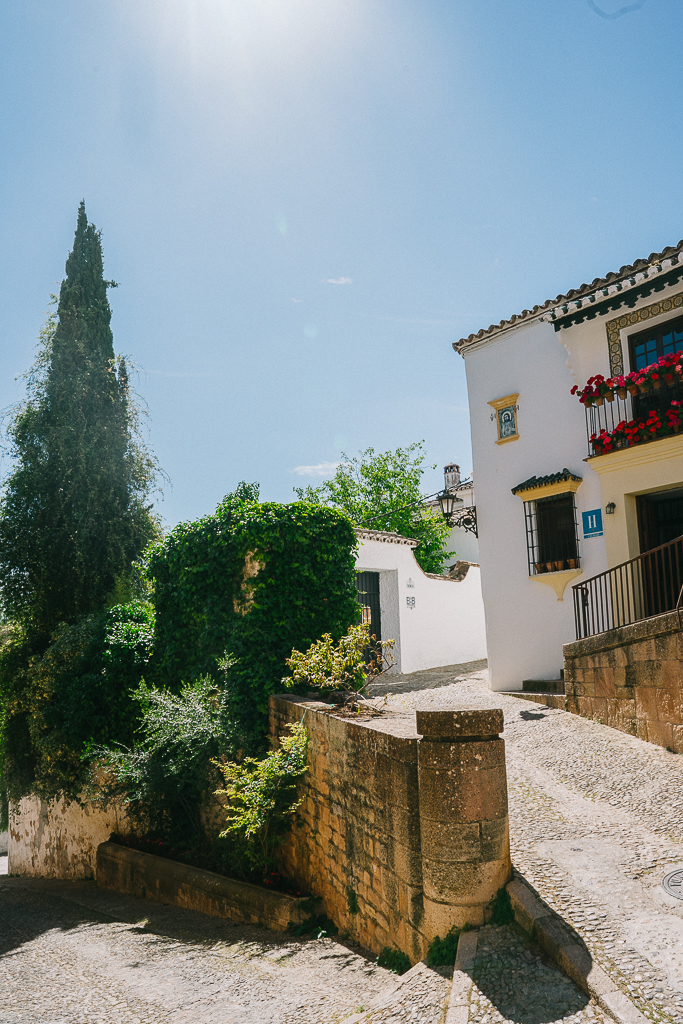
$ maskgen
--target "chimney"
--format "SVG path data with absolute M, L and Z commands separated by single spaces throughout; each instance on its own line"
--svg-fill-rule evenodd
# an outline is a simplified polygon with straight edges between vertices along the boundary
M 460 468 L 458 464 L 451 462 L 444 467 L 444 475 L 445 489 L 450 490 L 456 488 L 460 482 Z

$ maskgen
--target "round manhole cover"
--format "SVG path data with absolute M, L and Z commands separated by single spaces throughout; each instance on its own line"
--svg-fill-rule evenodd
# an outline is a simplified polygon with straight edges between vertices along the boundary
M 678 899 L 683 900 L 683 869 L 678 869 L 666 875 L 662 882 L 663 887 L 666 892 Z

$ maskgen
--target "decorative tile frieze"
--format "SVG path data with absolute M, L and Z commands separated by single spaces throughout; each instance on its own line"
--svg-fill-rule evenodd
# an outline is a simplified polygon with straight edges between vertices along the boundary
M 683 291 L 637 310 L 633 310 L 610 320 L 606 324 L 610 364 L 610 376 L 624 375 L 624 361 L 620 333 L 625 328 L 635 325 L 676 309 L 683 307 Z

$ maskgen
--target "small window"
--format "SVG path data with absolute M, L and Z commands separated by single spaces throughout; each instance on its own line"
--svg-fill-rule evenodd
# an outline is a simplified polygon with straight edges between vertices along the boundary
M 629 341 L 631 370 L 640 370 L 657 361 L 659 357 L 674 353 L 683 348 L 683 318 L 679 318 L 673 321 L 667 321 L 649 329 L 630 336 Z
M 572 491 L 524 502 L 527 542 L 529 576 L 545 573 L 579 568 L 578 537 L 574 496 Z

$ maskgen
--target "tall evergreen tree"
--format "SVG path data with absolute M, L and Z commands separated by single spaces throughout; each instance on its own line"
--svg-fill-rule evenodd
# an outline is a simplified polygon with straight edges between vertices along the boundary
M 84 202 L 80 204 L 73 249 L 68 258 L 57 310 L 43 330 L 37 360 L 27 377 L 27 400 L 15 411 L 8 430 L 16 467 L 6 482 L 0 508 L 0 585 L 5 613 L 45 640 L 59 622 L 70 622 L 104 607 L 148 541 L 159 532 L 148 498 L 158 472 L 156 463 L 139 439 L 136 404 L 131 400 L 125 359 L 114 355 L 107 288 L 115 284 L 104 279 L 100 233 L 87 220 Z

